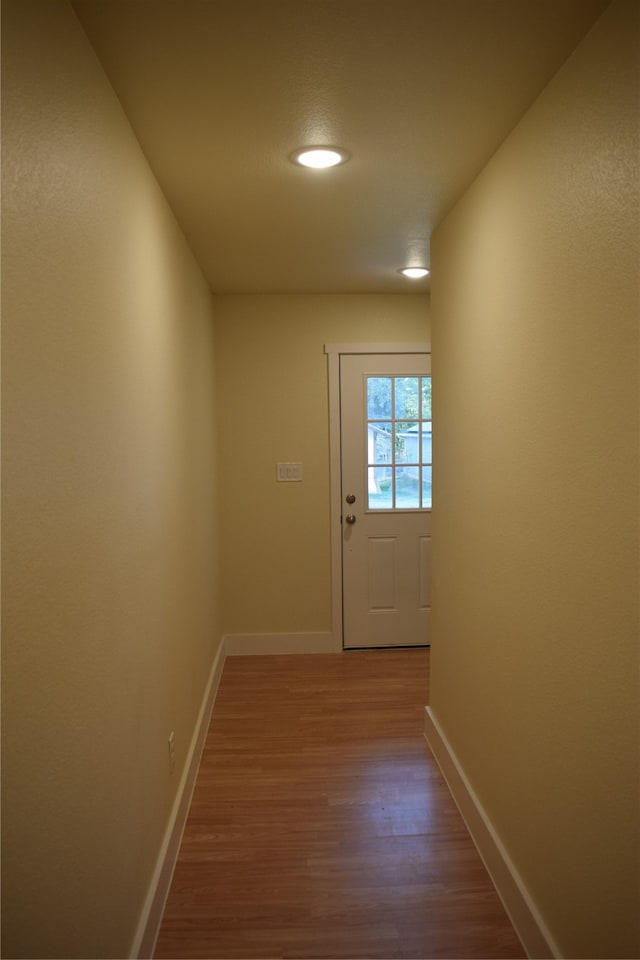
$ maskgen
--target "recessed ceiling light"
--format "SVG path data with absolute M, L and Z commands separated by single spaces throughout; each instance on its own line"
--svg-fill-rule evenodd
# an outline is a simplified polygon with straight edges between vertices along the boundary
M 419 279 L 424 277 L 428 275 L 430 271 L 426 268 L 422 267 L 407 267 L 399 270 L 398 272 L 408 278 L 413 279 Z
M 291 156 L 292 161 L 300 165 L 314 169 L 326 169 L 346 162 L 349 158 L 348 152 L 341 148 L 333 146 L 314 146 L 312 147 L 305 147 L 295 151 Z

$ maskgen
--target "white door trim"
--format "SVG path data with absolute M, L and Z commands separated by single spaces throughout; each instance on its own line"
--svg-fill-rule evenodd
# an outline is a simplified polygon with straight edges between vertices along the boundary
M 408 343 L 361 343 L 325 344 L 324 351 L 328 359 L 330 470 L 331 548 L 331 590 L 332 612 L 332 633 L 335 652 L 343 652 L 342 568 L 342 534 L 341 517 L 342 513 L 341 490 L 341 435 L 340 412 L 340 356 L 350 354 L 419 354 L 431 352 L 430 342 Z

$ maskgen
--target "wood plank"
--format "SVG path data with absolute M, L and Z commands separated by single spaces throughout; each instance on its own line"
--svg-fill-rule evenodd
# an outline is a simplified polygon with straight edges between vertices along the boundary
M 399 649 L 299 656 L 227 658 L 155 954 L 156 958 L 258 958 L 525 957 L 523 951 L 451 797 L 423 739 L 423 710 L 428 698 L 428 650 Z

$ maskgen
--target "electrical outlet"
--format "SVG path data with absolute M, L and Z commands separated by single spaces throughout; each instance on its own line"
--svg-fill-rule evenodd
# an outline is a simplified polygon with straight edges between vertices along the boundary
M 169 755 L 169 764 L 170 772 L 173 772 L 175 765 L 175 732 L 171 731 L 168 741 Z

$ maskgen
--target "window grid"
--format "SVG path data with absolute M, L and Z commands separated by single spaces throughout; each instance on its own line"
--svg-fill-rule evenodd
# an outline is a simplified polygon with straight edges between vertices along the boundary
M 427 510 L 431 508 L 431 403 L 430 396 L 431 378 L 422 376 L 398 377 L 366 376 L 367 484 L 369 510 Z M 415 406 L 411 409 L 412 392 Z

